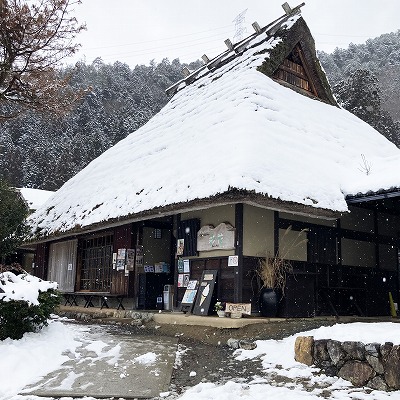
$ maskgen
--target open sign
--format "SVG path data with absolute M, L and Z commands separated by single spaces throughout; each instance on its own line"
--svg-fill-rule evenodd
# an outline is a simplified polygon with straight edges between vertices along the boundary
M 248 315 L 251 315 L 251 303 L 226 303 L 226 305 L 225 312 L 234 313 L 240 313 Z

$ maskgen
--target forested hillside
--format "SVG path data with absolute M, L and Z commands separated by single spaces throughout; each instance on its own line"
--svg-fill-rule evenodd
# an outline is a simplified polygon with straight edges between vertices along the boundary
M 72 68 L 60 72 L 65 75 L 72 74 L 70 85 L 77 90 L 84 89 L 84 94 L 72 112 L 62 116 L 48 116 L 31 111 L 11 120 L 0 122 L 0 175 L 13 185 L 53 190 L 58 189 L 62 184 L 108 148 L 144 124 L 168 102 L 165 89 L 183 77 L 182 71 L 185 65 L 176 60 L 170 62 L 167 58 L 158 64 L 152 62 L 149 66 L 139 65 L 132 69 L 125 63 L 105 64 L 99 58 L 91 64 L 79 63 Z M 348 49 L 337 49 L 331 54 L 320 52 L 319 57 L 331 83 L 335 95 L 341 105 L 375 127 L 380 132 L 400 147 L 400 30 L 368 41 L 361 45 L 350 45 Z M 194 69 L 200 66 L 200 60 L 187 67 Z
M 149 66 L 139 65 L 132 70 L 128 65 L 118 62 L 112 65 L 103 63 L 100 58 L 89 65 L 80 62 L 71 70 L 61 71 L 66 75 L 72 73 L 71 85 L 78 90 L 82 87 L 86 91 L 75 109 L 69 114 L 62 116 L 43 115 L 33 111 L 28 112 L 15 119 L 0 122 L 0 175 L 13 185 L 52 190 L 56 190 L 66 181 L 111 146 L 144 124 L 168 102 L 165 89 L 182 78 L 183 65 L 177 60 L 170 62 L 165 58 L 159 65 L 151 62 Z M 194 69 L 199 63 L 187 66 Z
M 400 146 L 400 109 L 399 105 L 400 91 L 400 30 L 394 33 L 384 34 L 376 38 L 367 40 L 365 44 L 356 45 L 352 44 L 346 49 L 336 48 L 332 55 L 321 51 L 317 54 L 328 76 L 334 92 L 342 106 L 355 114 L 373 126 L 397 145 Z

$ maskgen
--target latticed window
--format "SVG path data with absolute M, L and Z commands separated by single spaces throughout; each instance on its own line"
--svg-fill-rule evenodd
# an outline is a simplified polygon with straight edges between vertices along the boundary
M 111 288 L 111 279 L 113 250 L 113 234 L 87 239 L 82 242 L 82 260 L 80 286 L 80 290 L 104 292 L 109 292 Z

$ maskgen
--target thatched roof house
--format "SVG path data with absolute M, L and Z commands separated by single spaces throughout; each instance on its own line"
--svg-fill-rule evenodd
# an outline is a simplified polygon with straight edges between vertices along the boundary
M 239 278 L 233 277 L 229 271 L 223 278 L 224 261 L 218 266 L 222 281 L 232 279 L 232 285 L 223 283 L 218 289 L 222 297 L 236 301 L 249 300 L 250 284 L 243 275 L 252 269 L 263 248 L 278 249 L 280 231 L 290 222 L 303 221 L 306 227 L 325 225 L 336 232 L 328 235 L 334 254 L 329 257 L 329 264 L 341 265 L 345 255 L 351 265 L 363 268 L 349 255 L 357 235 L 352 235 L 338 244 L 340 223 L 350 209 L 345 198 L 398 190 L 400 178 L 395 172 L 400 168 L 400 150 L 371 127 L 353 115 L 337 106 L 324 73 L 318 61 L 311 34 L 297 7 L 263 28 L 255 23 L 253 35 L 236 44 L 227 41 L 228 51 L 209 61 L 205 56 L 205 65 L 197 71 L 188 71 L 187 77 L 167 90 L 172 97 L 169 103 L 145 125 L 108 150 L 66 183 L 30 219 L 33 231 L 32 239 L 44 247 L 61 240 L 87 241 L 87 246 L 97 247 L 85 235 L 94 235 L 100 232 L 113 232 L 111 242 L 112 252 L 146 242 L 140 228 L 158 225 L 170 233 L 171 243 L 184 236 L 182 222 L 196 219 L 201 226 L 229 221 L 236 229 L 237 238 L 234 249 L 205 254 L 192 249 L 182 255 L 203 263 L 199 270 L 208 269 L 206 259 L 215 258 L 223 260 L 230 254 L 239 255 Z M 138 274 L 143 274 L 141 265 L 128 271 L 118 289 L 137 297 L 140 289 Z M 311 256 L 310 243 L 302 254 L 292 258 L 314 266 L 325 257 Z M 172 244 L 164 258 L 173 265 L 179 260 Z M 179 271 L 174 266 L 166 281 L 175 283 L 177 292 Z M 266 229 L 274 230 L 259 238 L 260 217 Z M 126 226 L 123 240 L 116 243 L 117 229 Z M 43 249 L 38 252 L 45 272 L 46 253 Z M 361 238 L 379 249 L 379 239 Z M 148 251 L 146 264 L 155 262 Z M 78 277 L 73 290 L 81 290 Z M 378 256 L 368 255 L 367 265 Z M 358 221 L 351 221 L 354 225 L 350 230 L 357 230 Z M 83 255 L 80 268 L 86 269 Z M 388 251 L 390 258 L 394 260 L 394 252 Z M 246 268 L 246 257 L 252 260 Z M 183 296 L 179 293 L 175 298 L 175 302 Z M 359 218 L 366 219 L 361 210 Z M 258 236 L 255 244 L 254 231 Z

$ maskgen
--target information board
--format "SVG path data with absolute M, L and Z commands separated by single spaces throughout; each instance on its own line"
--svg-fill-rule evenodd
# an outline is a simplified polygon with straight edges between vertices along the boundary
M 210 305 L 213 304 L 214 292 L 215 287 L 217 282 L 217 270 L 205 270 L 202 275 L 194 307 L 193 313 L 196 315 L 208 315 L 210 310 Z

